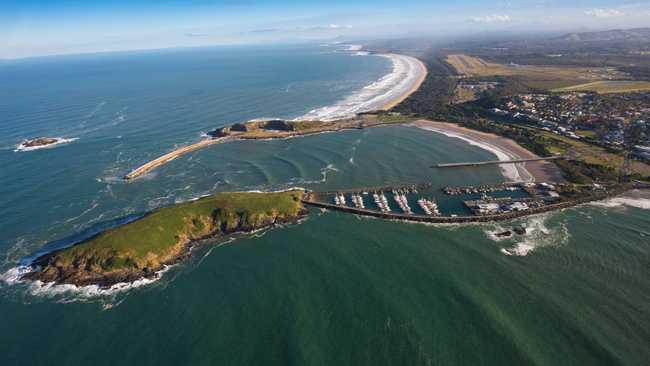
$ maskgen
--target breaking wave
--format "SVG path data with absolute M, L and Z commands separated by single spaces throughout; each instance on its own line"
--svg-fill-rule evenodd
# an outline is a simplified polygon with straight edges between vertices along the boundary
M 650 210 L 650 197 L 647 192 L 637 191 L 631 191 L 622 196 L 615 197 L 611 198 L 601 201 L 596 201 L 589 204 L 592 206 L 608 208 L 627 207 L 632 207 L 646 210 Z
M 320 120 L 324 121 L 352 117 L 358 113 L 383 109 L 389 104 L 409 93 L 426 74 L 426 69 L 420 61 L 412 57 L 394 54 L 375 54 L 375 56 L 388 58 L 392 63 L 392 71 L 376 81 L 333 105 L 314 109 L 298 119 L 315 120 Z M 360 46 L 349 46 L 347 51 L 354 51 L 357 56 L 367 55 L 360 51 Z
M 512 231 L 513 227 L 502 224 L 491 224 L 484 229 L 486 236 L 496 242 L 506 244 L 499 249 L 501 253 L 508 256 L 526 256 L 535 250 L 542 247 L 555 247 L 567 244 L 570 236 L 567 224 L 563 221 L 557 222 L 552 220 L 554 212 L 546 214 L 531 216 L 522 221 L 515 222 L 515 226 L 518 225 L 526 229 L 525 234 L 519 235 L 513 232 L 511 236 L 502 236 L 496 235 L 507 231 Z
M 166 266 L 161 270 L 155 273 L 154 277 L 140 279 L 132 282 L 115 284 L 109 287 L 101 287 L 96 285 L 80 286 L 69 284 L 64 284 L 44 283 L 41 281 L 32 281 L 22 280 L 22 277 L 33 270 L 31 266 L 18 266 L 11 268 L 0 276 L 0 281 L 11 286 L 21 284 L 27 285 L 27 292 L 33 296 L 50 298 L 68 296 L 63 301 L 77 301 L 106 296 L 110 296 L 125 292 L 132 289 L 149 285 L 159 280 L 165 272 L 169 271 L 174 266 Z

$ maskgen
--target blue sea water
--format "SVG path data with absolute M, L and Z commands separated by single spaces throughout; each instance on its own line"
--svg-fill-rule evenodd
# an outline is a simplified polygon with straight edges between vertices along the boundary
M 40 234 L 52 230 L 59 234 L 56 223 L 86 223 L 87 217 L 77 217 L 82 214 L 101 219 L 157 206 L 170 200 L 148 196 L 160 191 L 158 182 L 122 186 L 119 178 L 138 165 L 178 146 L 199 140 L 205 132 L 227 124 L 263 117 L 295 118 L 323 105 L 333 104 L 344 96 L 354 93 L 391 70 L 390 61 L 380 57 L 354 57 L 330 47 L 237 47 L 72 56 L 22 60 L 4 64 L 0 68 L 0 156 L 2 170 L 0 194 L 0 214 L 3 235 L 0 239 L 0 248 L 7 250 L 23 239 L 33 244 L 52 237 Z M 16 153 L 15 148 L 22 140 L 41 136 L 75 138 L 75 142 L 50 149 Z M 214 185 L 224 184 L 229 180 L 227 175 L 201 181 L 210 183 L 197 188 L 198 182 L 186 181 L 171 189 L 188 193 L 183 197 L 211 191 Z M 115 206 L 116 213 L 106 212 L 103 206 L 106 201 L 119 196 L 124 188 L 136 196 L 128 198 L 130 208 Z M 31 229 L 26 232 L 20 225 L 28 220 Z M 33 251 L 33 246 L 19 248 Z
M 7 282 L 6 273 L 39 250 L 62 246 L 151 209 L 218 191 L 278 189 L 299 186 L 318 190 L 428 181 L 437 186 L 503 181 L 500 171 L 489 167 L 441 172 L 429 168 L 433 163 L 494 158 L 489 152 L 432 132 L 409 127 L 386 127 L 278 141 L 238 142 L 213 146 L 177 159 L 137 181 L 126 183 L 119 178 L 136 166 L 178 146 L 200 140 L 203 133 L 225 124 L 263 117 L 295 118 L 346 98 L 391 71 L 389 59 L 372 56 L 353 56 L 336 46 L 223 47 L 74 56 L 21 60 L 0 64 L 0 274 L 0 365 L 266 364 L 379 365 L 481 364 L 644 365 L 650 357 L 650 205 L 647 197 L 637 195 L 520 220 L 530 231 L 525 237 L 498 239 L 493 235 L 508 225 L 424 226 L 314 211 L 305 222 L 236 241 L 206 245 L 188 262 L 170 269 L 160 280 L 146 286 L 99 296 L 68 288 L 51 289 Z M 50 149 L 22 152 L 13 151 L 24 138 L 56 136 L 78 139 Z

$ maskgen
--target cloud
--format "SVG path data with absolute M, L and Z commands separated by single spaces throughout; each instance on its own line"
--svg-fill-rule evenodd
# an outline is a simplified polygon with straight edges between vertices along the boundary
M 331 29 L 338 29 L 343 28 L 350 29 L 353 27 L 350 25 L 346 25 L 330 24 L 328 27 Z
M 615 9 L 608 9 L 596 8 L 598 9 L 593 9 L 583 12 L 587 15 L 598 18 L 607 18 L 620 17 L 625 15 L 625 13 Z
M 470 18 L 469 20 L 474 23 L 507 23 L 512 21 L 512 18 L 508 15 L 500 15 L 494 14 L 496 15 L 491 15 L 475 17 Z

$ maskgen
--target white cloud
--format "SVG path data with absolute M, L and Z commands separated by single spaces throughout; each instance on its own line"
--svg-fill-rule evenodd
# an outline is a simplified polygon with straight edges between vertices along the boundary
M 344 28 L 349 29 L 353 27 L 350 25 L 344 25 L 334 24 L 330 24 L 329 27 L 331 29 L 335 29 Z
M 593 9 L 585 11 L 585 14 L 591 16 L 598 18 L 608 18 L 624 16 L 626 14 L 616 9 L 608 9 L 596 8 L 598 9 Z
M 508 15 L 488 15 L 486 16 L 474 17 L 470 18 L 470 21 L 476 23 L 504 23 L 511 22 L 512 18 Z

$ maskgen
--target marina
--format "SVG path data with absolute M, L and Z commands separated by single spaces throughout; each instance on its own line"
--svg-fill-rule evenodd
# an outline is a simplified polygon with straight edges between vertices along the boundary
M 458 187 L 451 187 L 449 186 L 442 188 L 443 192 L 448 195 L 453 196 L 463 194 L 479 194 L 490 193 L 498 191 L 515 191 L 522 187 L 524 183 L 503 183 L 505 184 L 489 185 L 470 186 Z
M 423 189 L 431 189 L 431 185 L 423 184 L 421 185 L 407 185 L 395 187 L 367 188 L 359 190 L 334 192 L 319 193 L 318 196 L 338 207 L 347 207 L 365 210 L 374 210 L 385 213 L 389 213 L 394 212 L 409 215 L 419 214 L 428 215 L 440 215 L 440 211 L 434 198 L 427 198 L 419 196 L 418 188 Z
M 617 189 L 595 184 L 577 198 L 568 194 L 561 193 L 563 188 L 552 184 L 543 183 L 511 183 L 475 186 L 434 188 L 429 184 L 404 185 L 392 187 L 368 188 L 331 192 L 310 192 L 303 201 L 307 205 L 365 216 L 408 221 L 438 223 L 460 223 L 501 221 L 574 206 L 583 203 L 601 199 L 620 193 Z
M 623 193 L 623 190 L 596 192 L 579 198 L 531 207 L 521 210 L 487 212 L 483 214 L 475 215 L 445 215 L 409 214 L 397 212 L 386 212 L 369 208 L 362 209 L 354 207 L 337 205 L 313 199 L 313 197 L 309 197 L 303 201 L 304 204 L 323 209 L 330 209 L 357 215 L 372 217 L 390 220 L 398 220 L 425 223 L 452 224 L 490 222 L 506 221 L 527 216 L 573 207 L 585 203 L 602 200 Z

